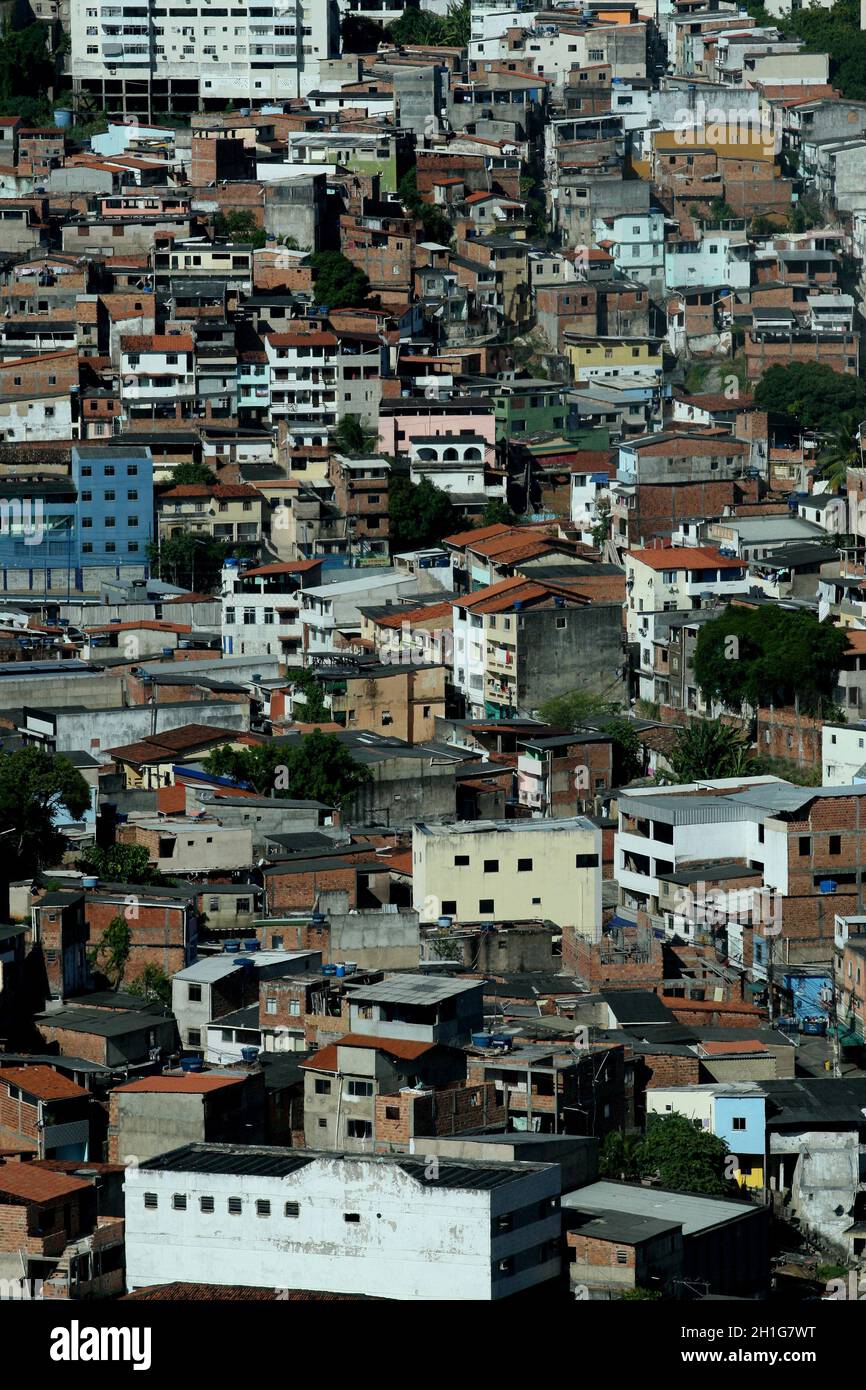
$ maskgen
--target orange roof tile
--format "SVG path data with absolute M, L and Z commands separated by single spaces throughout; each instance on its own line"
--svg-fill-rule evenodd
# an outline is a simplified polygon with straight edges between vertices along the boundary
M 88 1096 L 88 1092 L 61 1073 L 46 1065 L 29 1065 L 0 1069 L 0 1083 L 15 1086 L 38 1099 L 55 1100 Z

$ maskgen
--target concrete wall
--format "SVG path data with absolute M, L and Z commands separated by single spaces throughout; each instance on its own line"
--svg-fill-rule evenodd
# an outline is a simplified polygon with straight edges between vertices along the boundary
M 559 1240 L 559 1172 L 555 1166 L 515 1165 L 513 1180 L 491 1189 L 463 1188 L 421 1182 L 394 1163 L 322 1155 L 285 1177 L 187 1173 L 136 1168 L 128 1171 L 125 1186 L 128 1289 L 180 1280 L 185 1282 L 333 1291 L 406 1300 L 491 1300 L 543 1282 L 559 1273 L 559 1254 L 539 1261 L 539 1246 Z M 493 1235 L 495 1217 L 516 1212 L 512 1231 Z M 187 1211 L 172 1210 L 174 1192 L 187 1193 Z M 200 1196 L 214 1197 L 214 1213 L 201 1213 Z M 241 1198 L 241 1214 L 228 1214 L 228 1197 Z M 499 1273 L 499 1261 L 509 1256 L 514 1260 L 513 1273 Z M 145 1209 L 144 1192 L 157 1194 L 158 1209 Z M 285 1201 L 298 1202 L 298 1216 L 284 1216 Z M 269 1215 L 257 1215 L 256 1201 L 270 1201 Z M 540 1202 L 550 1203 L 549 1214 L 539 1217 Z M 358 1222 L 346 1222 L 346 1212 L 360 1216 Z M 267 1156 L 280 1157 L 280 1150 L 270 1149 Z

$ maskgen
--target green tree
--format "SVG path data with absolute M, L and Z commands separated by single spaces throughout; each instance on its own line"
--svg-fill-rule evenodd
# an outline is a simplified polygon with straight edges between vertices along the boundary
M 88 850 L 78 865 L 84 872 L 94 874 L 105 882 L 135 885 L 152 885 L 164 882 L 162 875 L 151 865 L 146 847 L 139 845 L 116 843 L 107 847 L 95 846 Z
M 17 28 L 7 23 L 0 33 L 0 106 L 5 114 L 19 114 L 27 125 L 34 117 L 42 119 L 51 116 L 47 97 L 55 78 L 54 65 L 48 50 L 47 42 L 48 26 L 42 23 L 32 22 Z
M 303 667 L 291 673 L 292 684 L 303 693 L 305 700 L 303 704 L 296 707 L 296 716 L 304 723 L 328 722 L 332 715 L 325 703 L 321 683 L 317 681 L 311 670 Z
M 172 994 L 171 980 L 156 964 L 148 964 L 140 974 L 127 985 L 128 993 L 141 997 L 147 1002 L 159 1002 L 165 1005 L 170 1005 Z
M 459 516 L 448 494 L 435 486 L 426 478 L 414 485 L 408 477 L 391 475 L 389 489 L 389 503 L 391 548 L 394 553 L 412 550 L 435 544 L 445 536 L 458 530 Z
M 89 957 L 91 965 L 101 971 L 107 978 L 111 988 L 118 989 L 123 979 L 131 950 L 132 935 L 128 922 L 121 913 L 111 919 Z
M 712 719 L 692 719 L 679 731 L 672 749 L 667 755 L 670 772 L 662 775 L 662 780 L 672 783 L 683 783 L 698 780 L 752 775 L 761 771 L 761 763 L 751 754 L 751 741 L 746 733 L 735 727 Z
M 845 487 L 848 470 L 862 466 L 861 446 L 859 433 L 860 423 L 855 414 L 849 413 L 840 416 L 835 426 L 825 434 L 818 456 L 818 464 L 821 477 L 825 479 L 833 492 L 838 492 Z
M 402 204 L 411 215 L 422 222 L 425 238 L 448 246 L 453 238 L 453 226 L 440 208 L 423 200 L 417 189 L 417 168 L 414 164 L 403 176 L 398 187 L 398 195 Z
M 209 487 L 217 484 L 218 480 L 215 474 L 204 464 L 190 461 L 179 464 L 173 469 L 168 482 L 169 487 L 205 485 Z
M 645 758 L 633 724 L 621 716 L 619 705 L 589 691 L 577 690 L 547 700 L 539 709 L 540 717 L 549 724 L 574 732 L 597 730 L 611 738 L 613 758 L 613 776 L 616 785 L 623 785 L 645 774 Z
M 638 1153 L 641 1137 L 633 1133 L 622 1133 L 618 1131 L 610 1131 L 604 1138 L 600 1146 L 598 1158 L 600 1177 L 623 1181 L 634 1181 L 640 1177 Z
M 211 593 L 217 589 L 226 556 L 255 552 L 255 546 L 219 541 L 185 529 L 164 539 L 159 543 L 151 542 L 148 551 L 152 574 L 157 578 L 197 591 Z
M 662 1187 L 679 1191 L 723 1196 L 737 1194 L 736 1182 L 725 1177 L 727 1146 L 723 1140 L 705 1130 L 697 1129 L 691 1119 L 674 1111 L 667 1115 L 648 1115 L 646 1134 L 636 1150 L 637 1167 L 641 1178 L 654 1180 Z
M 481 527 L 487 527 L 500 524 L 509 526 L 518 523 L 518 518 L 516 514 L 507 503 L 500 499 L 491 499 L 485 506 L 480 522 Z
M 825 364 L 810 362 L 792 362 L 771 366 L 756 385 L 754 395 L 756 407 L 778 415 L 786 415 L 807 428 L 821 430 L 834 428 L 841 413 L 861 412 L 866 401 L 866 385 L 860 377 L 836 372 Z
M 320 251 L 312 254 L 309 259 L 313 273 L 315 294 L 318 302 L 332 309 L 363 306 L 369 295 L 370 288 L 368 276 L 339 251 Z
M 82 817 L 91 804 L 91 791 L 84 779 L 68 758 L 33 745 L 0 754 L 0 829 L 3 856 L 8 872 L 13 871 L 18 876 L 28 875 L 59 860 L 66 845 L 65 838 L 54 822 L 58 812 L 64 810 L 74 819 Z
M 330 435 L 330 445 L 336 451 L 346 455 L 362 454 L 376 447 L 378 440 L 376 433 L 363 429 L 360 417 L 353 415 L 346 415 L 340 419 Z
M 343 53 L 363 54 L 376 52 L 380 43 L 387 42 L 389 34 L 388 29 L 378 21 L 361 15 L 345 14 L 341 22 L 341 45 Z
M 259 794 L 287 799 L 314 799 L 331 806 L 340 806 L 369 780 L 371 775 L 366 767 L 356 762 L 337 736 L 317 730 L 289 743 L 268 742 L 249 748 L 235 749 L 223 744 L 210 754 L 205 765 L 209 772 L 247 784 Z
M 389 30 L 391 38 L 395 43 L 402 45 L 440 45 L 464 48 L 468 46 L 471 28 L 470 0 L 456 0 L 443 17 L 410 5 L 405 8 L 401 17 Z
M 238 243 L 245 243 L 251 245 L 253 249 L 261 249 L 266 245 L 267 235 L 264 229 L 257 224 L 254 214 L 248 210 L 236 210 L 225 213 L 216 212 L 213 221 L 215 235 L 218 239 Z
M 552 697 L 543 703 L 538 712 L 544 721 L 554 726 L 563 728 L 569 731 L 584 731 L 589 722 L 611 717 L 621 712 L 618 704 L 586 690 L 578 689 L 563 695 Z
M 635 1288 L 627 1289 L 620 1294 L 620 1301 L 658 1301 L 663 1299 L 663 1293 L 659 1290 L 653 1290 L 638 1286 L 633 1287 Z
M 756 709 L 760 706 L 796 706 L 805 713 L 819 715 L 831 709 L 838 672 L 850 642 L 845 632 L 803 610 L 790 611 L 776 606 L 764 605 L 756 608 L 729 606 L 723 614 L 701 626 L 694 656 L 694 674 L 705 701 L 719 701 L 730 710 Z

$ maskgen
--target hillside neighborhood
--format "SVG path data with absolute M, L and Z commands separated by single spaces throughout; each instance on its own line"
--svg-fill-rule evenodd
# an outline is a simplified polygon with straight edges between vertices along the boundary
M 220 9 L 206 0 L 35 0 L 0 10 L 0 1302 L 97 1303 L 121 1324 L 163 1303 L 361 1300 L 700 1305 L 735 1299 L 814 1319 L 814 1304 L 866 1295 L 866 3 L 733 0 L 279 0 Z

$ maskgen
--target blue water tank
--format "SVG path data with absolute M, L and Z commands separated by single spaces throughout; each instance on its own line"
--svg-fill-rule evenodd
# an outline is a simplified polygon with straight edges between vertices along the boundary
M 245 1046 L 241 1048 L 241 1056 L 244 1063 L 250 1064 L 256 1061 L 259 1055 L 259 1048 L 251 1046 Z
M 200 1059 L 192 1057 L 183 1057 L 180 1064 L 183 1072 L 201 1072 L 203 1069 L 203 1065 Z
M 261 948 L 258 939 L 245 939 L 243 943 L 243 949 L 247 952 L 257 952 Z
M 337 972 L 337 966 L 330 964 L 325 964 L 322 968 L 323 975 L 330 977 L 336 976 Z
M 341 962 L 336 964 L 335 969 L 335 973 L 338 978 L 344 977 L 346 973 L 345 964 Z
M 836 893 L 837 885 L 836 881 L 830 879 L 819 881 L 819 889 L 822 894 L 831 894 Z
M 491 1045 L 492 1035 L 486 1032 L 480 1032 L 471 1034 L 472 1045 L 480 1048 L 487 1048 Z
M 223 942 L 223 952 L 229 954 L 233 954 L 239 951 L 241 946 L 240 940 L 231 940 Z
M 71 128 L 73 121 L 73 113 L 71 109 L 62 107 L 58 107 L 53 110 L 53 118 L 56 128 L 65 130 Z

